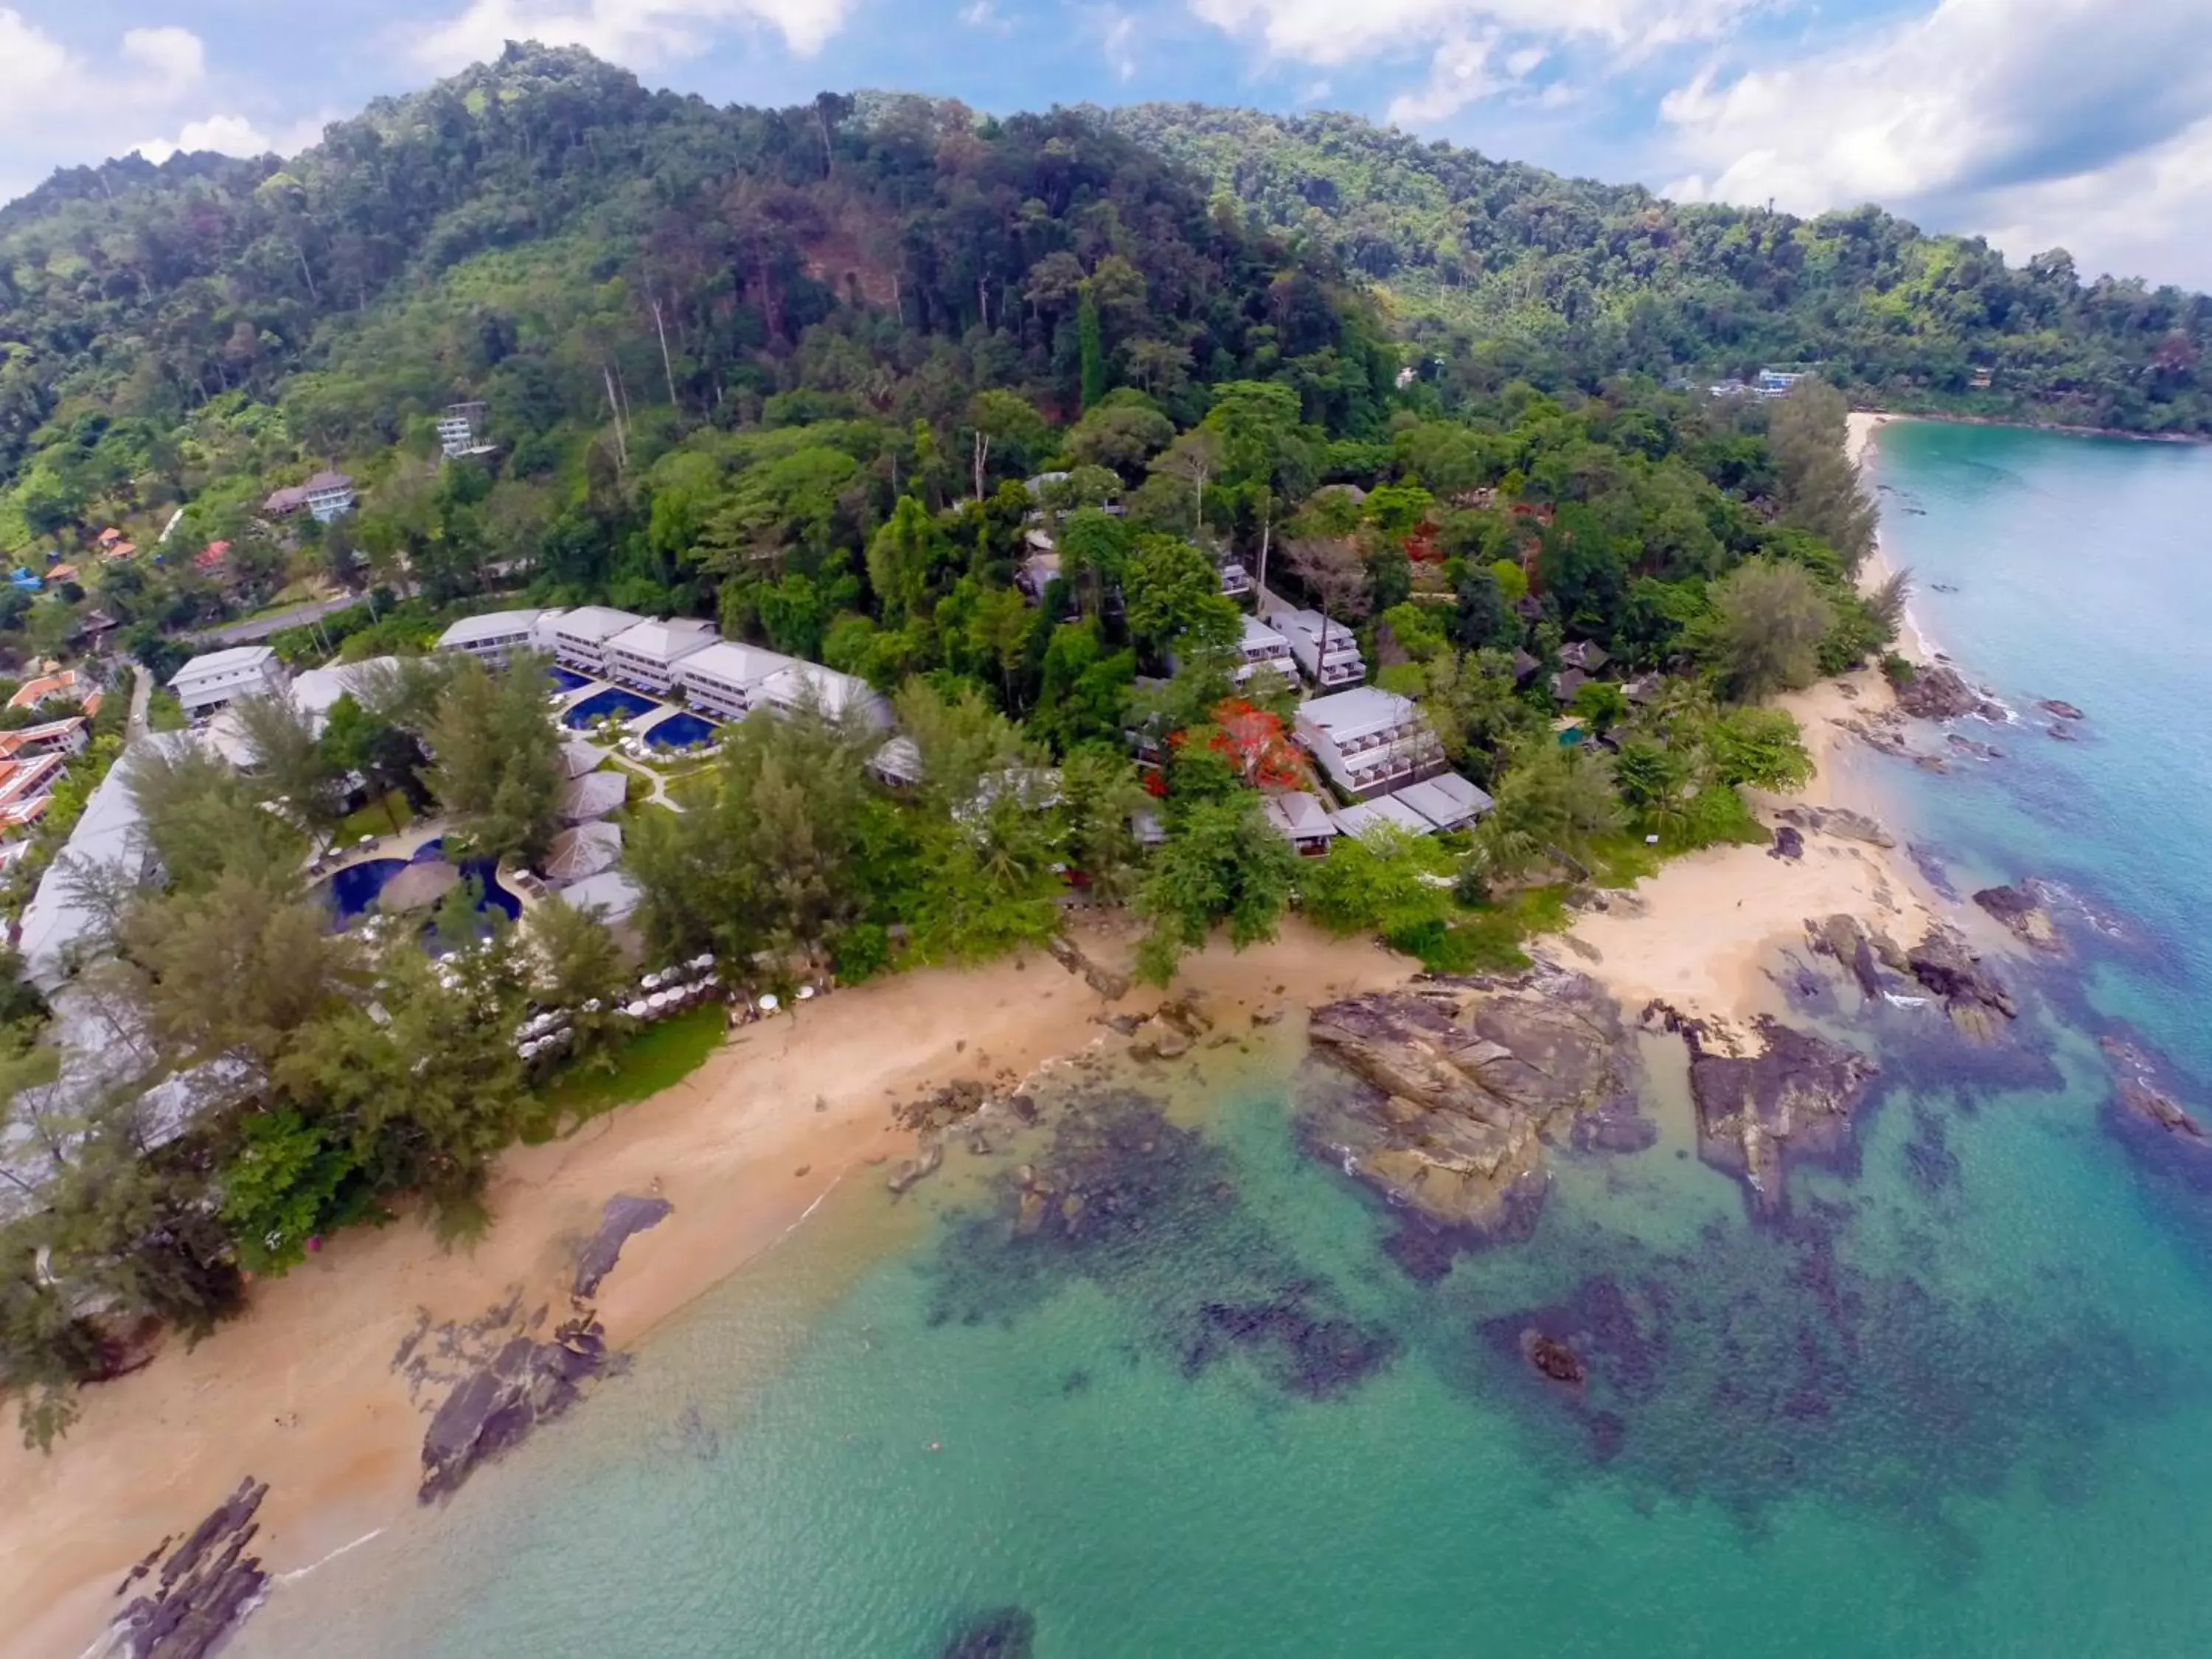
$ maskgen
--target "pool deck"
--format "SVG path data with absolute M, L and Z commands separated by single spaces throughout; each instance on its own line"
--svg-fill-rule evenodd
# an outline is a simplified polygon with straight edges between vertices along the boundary
M 448 820 L 441 817 L 416 822 L 397 836 L 381 836 L 368 845 L 338 850 L 319 872 L 325 878 L 352 866 L 379 860 L 409 859 L 427 842 L 444 837 L 449 827 Z

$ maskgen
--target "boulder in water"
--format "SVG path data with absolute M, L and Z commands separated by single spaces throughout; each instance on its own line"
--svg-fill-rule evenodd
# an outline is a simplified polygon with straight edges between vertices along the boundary
M 1990 719 L 2002 719 L 2004 712 L 1994 701 L 1969 684 L 1954 666 L 1945 664 L 1917 665 L 1911 678 L 1895 689 L 1897 705 L 1903 713 L 1916 718 L 1942 720 L 1978 714 Z
M 2038 707 L 2061 720 L 2077 722 L 2087 719 L 2085 712 L 2069 702 L 2059 699 L 2043 699 L 2039 702 Z
M 1587 1379 L 1587 1365 L 1568 1343 L 1532 1328 L 1522 1333 L 1522 1351 L 1532 1367 L 1549 1381 L 1572 1387 L 1579 1387 Z
M 2053 918 L 2035 884 L 2030 882 L 2016 886 L 1996 886 L 1974 892 L 1973 902 L 2005 926 L 2023 942 L 2039 950 L 2055 952 L 2061 945 Z
M 1969 947 L 1961 933 L 1939 924 L 1906 955 L 1911 973 L 1922 985 L 1943 999 L 1954 1023 L 1968 1035 L 1984 1039 L 1993 1036 L 1996 1028 L 1991 1015 L 2008 1020 L 2016 1017 L 2016 1006 L 2008 988 Z

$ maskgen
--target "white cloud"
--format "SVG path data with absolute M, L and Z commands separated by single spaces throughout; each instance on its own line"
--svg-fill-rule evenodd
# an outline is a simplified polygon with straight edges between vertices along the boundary
M 325 122 L 314 117 L 275 131 L 266 130 L 243 115 L 219 114 L 185 122 L 173 138 L 149 138 L 134 146 L 139 154 L 157 165 L 179 152 L 212 151 L 228 155 L 249 158 L 270 154 L 289 157 L 318 142 Z
M 1419 87 L 1397 95 L 1388 106 L 1387 118 L 1393 124 L 1413 126 L 1434 125 L 1510 84 L 1510 70 L 1504 76 L 1492 71 L 1491 58 L 1498 41 L 1493 33 L 1476 40 L 1452 40 L 1436 48 L 1427 81 Z
M 190 86 L 203 78 L 205 72 L 204 48 L 198 37 L 188 30 L 175 27 L 129 29 L 122 37 L 121 53 L 127 61 L 142 67 L 171 84 Z
M 1640 57 L 1680 43 L 1711 38 L 1762 0 L 1370 0 L 1348 9 L 1338 0 L 1188 0 L 1196 16 L 1225 31 L 1258 40 L 1270 56 L 1320 64 L 1336 64 L 1510 35 L 1523 42 L 1520 50 L 1540 50 L 1533 42 L 1592 40 L 1623 57 Z
M 2203 234 L 2174 216 L 2212 213 L 2212 166 L 2203 125 L 2212 114 L 2212 63 L 2202 7 L 2179 0 L 1940 0 L 1927 11 L 1859 42 L 1796 62 L 1772 63 L 1732 75 L 1715 64 L 1663 99 L 1660 110 L 1685 168 L 1671 192 L 1812 212 L 1874 200 L 1948 227 L 1982 228 L 2014 254 L 2055 240 L 2148 252 Z
M 732 28 L 771 29 L 795 54 L 815 54 L 842 27 L 851 0 L 471 0 L 464 10 L 421 35 L 412 54 L 425 67 L 441 73 L 496 57 L 508 40 L 533 40 L 549 44 L 581 46 L 599 55 L 639 70 L 699 55 Z

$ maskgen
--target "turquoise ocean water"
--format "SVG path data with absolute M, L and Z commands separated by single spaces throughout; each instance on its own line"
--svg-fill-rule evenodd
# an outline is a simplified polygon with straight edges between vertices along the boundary
M 2023 717 L 1984 736 L 2007 754 L 1936 778 L 1867 755 L 1906 831 L 1962 888 L 2039 873 L 2082 903 L 2069 963 L 2026 979 L 2017 1042 L 1973 1052 L 1905 1011 L 1855 1025 L 1886 1069 L 1850 1166 L 1796 1171 L 1786 1223 L 1753 1225 L 1735 1185 L 1692 1156 L 1678 1059 L 1652 1046 L 1656 1145 L 1638 1154 L 1565 1156 L 1534 1236 L 1417 1283 L 1385 1252 L 1389 1218 L 1292 1133 L 1293 1084 L 1279 1051 L 1228 1056 L 1159 1103 L 1115 1095 L 1053 1119 L 1017 1157 L 1097 1161 L 1121 1202 L 1078 1249 L 1016 1237 L 994 1161 L 964 1155 L 896 1217 L 878 1190 L 848 1190 L 765 1265 L 694 1305 L 585 1407 L 428 1516 L 278 1590 L 237 1646 L 246 1656 L 753 1656 L 933 1659 L 977 1615 L 1021 1608 L 1041 1659 L 1186 1655 L 2205 1656 L 2212 1632 L 2212 1201 L 2109 1125 L 2095 1032 L 2124 1019 L 2189 1078 L 2212 1074 L 2212 909 L 2202 884 L 2212 824 L 2212 451 L 1918 424 L 1884 434 L 1885 539 L 1923 579 L 1923 623 Z M 1515 1339 L 1537 1316 L 1582 1333 L 1593 1379 L 1579 1403 L 1536 1383 Z M 2028 714 L 2046 696 L 2087 710 L 2081 743 L 2056 743 Z

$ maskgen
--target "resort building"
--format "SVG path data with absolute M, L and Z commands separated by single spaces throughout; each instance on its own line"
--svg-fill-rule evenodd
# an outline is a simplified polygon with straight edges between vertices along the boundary
M 304 507 L 320 522 L 327 523 L 353 510 L 357 500 L 353 479 L 343 473 L 327 470 L 314 474 L 301 484 L 277 489 L 264 501 L 264 515 L 276 518 L 288 517 Z
M 106 939 L 108 917 L 75 872 L 89 870 L 116 872 L 123 882 L 134 885 L 144 878 L 152 854 L 139 832 L 140 815 L 130 784 L 131 774 L 143 755 L 158 748 L 173 751 L 191 741 L 179 732 L 144 737 L 127 748 L 88 798 L 76 826 L 24 909 L 19 944 L 27 977 L 50 996 L 64 982 L 81 956 Z
M 1441 744 L 1411 700 L 1376 688 L 1360 687 L 1308 701 L 1297 710 L 1294 734 L 1298 743 L 1312 755 L 1332 785 L 1342 794 L 1359 801 L 1437 775 L 1448 769 Z
M 1323 691 L 1359 684 L 1365 679 L 1366 669 L 1355 637 L 1349 629 L 1325 619 L 1321 613 L 1310 610 L 1282 608 L 1266 617 L 1267 623 L 1286 640 L 1292 657 L 1301 670 Z
M 1413 836 L 1425 836 L 1433 832 L 1433 826 L 1398 796 L 1384 796 L 1369 801 L 1356 803 L 1334 813 L 1334 823 L 1341 835 L 1358 836 L 1379 825 L 1394 828 Z
M 1308 793 L 1297 792 L 1266 798 L 1262 811 L 1268 823 L 1288 839 L 1302 857 L 1326 856 L 1331 842 L 1340 831 L 1326 807 L 1317 798 Z
M 334 664 L 300 673 L 291 683 L 290 694 L 293 703 L 307 718 L 319 734 L 327 721 L 330 712 L 341 697 L 350 695 L 358 702 L 364 701 L 378 682 L 398 673 L 398 659 L 388 656 L 346 664 Z
M 1250 595 L 1255 590 L 1252 575 L 1239 561 L 1232 559 L 1224 562 L 1220 568 L 1221 592 L 1234 599 L 1241 599 Z
M 1405 787 L 1387 799 L 1414 811 L 1434 831 L 1446 832 L 1470 827 L 1495 805 L 1491 795 L 1455 772 L 1448 771 Z
M 443 453 L 447 459 L 462 459 L 493 453 L 495 447 L 480 440 L 486 417 L 486 405 L 481 402 L 467 402 L 447 406 L 436 423 Z
M 52 789 L 67 768 L 69 756 L 59 751 L 0 761 L 0 833 L 15 833 L 37 822 L 45 813 Z
M 770 677 L 799 665 L 797 659 L 750 645 L 715 641 L 683 657 L 674 664 L 674 684 L 685 690 L 688 703 L 696 711 L 720 719 L 739 719 L 750 711 L 757 688 Z
M 606 647 L 612 639 L 646 620 L 635 613 L 589 605 L 558 614 L 551 620 L 549 629 L 554 655 L 562 666 L 592 678 L 603 678 L 607 672 Z
M 252 644 L 202 654 L 190 659 L 170 682 L 189 720 L 201 721 L 240 696 L 283 693 L 289 681 L 286 672 L 270 647 Z
M 10 761 L 51 754 L 72 755 L 82 751 L 88 743 L 90 721 L 82 714 L 0 733 L 0 760 Z
M 538 624 L 543 618 L 557 618 L 562 612 L 526 609 L 492 612 L 461 619 L 448 628 L 437 641 L 436 650 L 471 654 L 494 668 L 503 667 L 515 653 L 534 648 Z
M 26 681 L 9 698 L 6 706 L 11 709 L 34 709 L 52 702 L 81 697 L 82 694 L 82 677 L 76 669 L 64 669 Z
M 863 679 L 811 663 L 797 662 L 761 682 L 752 704 L 791 713 L 811 707 L 834 719 L 851 714 L 883 730 L 892 725 L 889 702 Z
M 606 641 L 604 653 L 606 677 L 638 690 L 664 696 L 673 688 L 676 666 L 685 658 L 716 642 L 713 624 L 695 619 L 642 620 Z
M 1239 664 L 1234 677 L 1242 684 L 1262 669 L 1272 669 L 1288 681 L 1295 681 L 1297 671 L 1289 641 L 1282 633 L 1249 616 L 1243 619 L 1243 633 L 1239 646 Z

